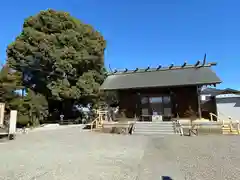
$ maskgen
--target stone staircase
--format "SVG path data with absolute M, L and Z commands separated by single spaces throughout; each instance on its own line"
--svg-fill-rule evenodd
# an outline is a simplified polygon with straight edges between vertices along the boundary
M 239 120 L 235 120 L 233 119 L 229 116 L 227 116 L 223 113 L 218 111 L 218 116 L 212 113 L 210 113 L 211 120 L 212 122 L 214 116 L 217 120 L 218 121 L 222 122 L 222 134 L 227 135 L 240 135 L 240 127 Z
M 136 135 L 141 135 L 158 136 L 171 135 L 176 134 L 174 130 L 174 127 L 173 122 L 136 122 L 134 125 L 133 134 Z
M 222 128 L 222 134 L 227 135 L 240 135 L 240 131 L 236 128 L 231 128 L 230 125 L 224 125 Z

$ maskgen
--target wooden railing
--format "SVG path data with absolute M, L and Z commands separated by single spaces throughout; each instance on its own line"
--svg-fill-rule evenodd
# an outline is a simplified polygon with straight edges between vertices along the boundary
M 94 125 L 95 123 L 95 128 L 98 128 L 99 124 L 99 117 L 98 117 L 93 121 L 92 121 L 90 125 L 92 126 L 90 128 L 92 132 Z
M 237 121 L 236 119 L 234 124 L 232 120 L 230 122 L 229 128 L 230 126 L 230 131 L 233 132 L 235 130 L 237 130 L 237 133 L 240 134 L 240 125 L 238 119 Z M 236 127 L 233 126 L 236 125 Z
M 174 123 L 174 129 L 176 134 L 181 134 L 179 135 L 183 136 L 183 128 L 179 120 L 175 120 Z
M 210 121 L 214 121 L 213 117 L 215 117 L 216 118 L 218 122 L 222 122 L 222 126 L 226 125 L 225 124 L 225 120 L 224 119 L 220 119 L 217 115 L 213 113 L 209 113 L 210 115 Z
M 240 133 L 240 124 L 239 120 L 236 120 L 237 124 L 237 129 L 239 135 Z
M 221 119 L 219 119 L 219 118 L 216 114 L 212 113 L 208 113 L 210 114 L 210 121 L 214 121 L 213 117 L 214 117 L 218 120 L 216 121 L 221 121 Z
M 106 117 L 108 113 L 108 111 L 98 110 L 96 110 L 98 117 L 96 118 L 90 123 L 91 127 L 91 132 L 93 130 L 94 124 L 95 126 L 96 129 L 102 127 L 104 119 L 106 119 Z
M 213 121 L 213 117 L 217 118 L 217 122 L 218 121 L 222 122 L 222 126 L 223 128 L 226 124 L 230 129 L 230 132 L 234 132 L 232 131 L 237 130 L 238 134 L 240 134 L 240 122 L 237 120 L 234 120 L 230 117 L 226 117 L 228 120 L 227 124 L 224 119 L 221 119 L 216 115 L 212 113 L 208 113 L 210 114 L 210 120 Z M 236 128 L 235 130 L 234 125 L 235 124 L 236 124 Z M 222 112 L 221 114 L 223 115 Z M 235 123 L 233 122 L 235 121 Z

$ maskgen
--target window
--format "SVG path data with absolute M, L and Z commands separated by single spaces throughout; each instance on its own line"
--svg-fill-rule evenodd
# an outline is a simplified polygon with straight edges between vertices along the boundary
M 162 97 L 152 97 L 150 98 L 149 99 L 150 103 L 162 103 L 163 99 L 162 101 Z

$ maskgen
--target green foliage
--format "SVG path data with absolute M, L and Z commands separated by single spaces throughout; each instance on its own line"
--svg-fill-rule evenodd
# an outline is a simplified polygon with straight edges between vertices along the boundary
M 42 11 L 38 14 L 30 17 L 25 20 L 23 26 L 23 30 L 13 43 L 8 46 L 7 51 L 8 60 L 7 61 L 11 68 L 23 74 L 23 85 L 28 89 L 35 93 L 34 98 L 39 98 L 40 94 L 47 100 L 49 106 L 55 106 L 48 109 L 52 112 L 55 109 L 61 109 L 58 111 L 70 111 L 74 104 L 81 104 L 96 103 L 99 97 L 98 90 L 105 77 L 104 60 L 103 60 L 106 43 L 102 35 L 91 26 L 83 23 L 65 12 L 50 10 Z M 27 109 L 33 109 L 34 113 L 39 114 L 37 105 L 33 107 L 27 107 Z M 25 98 L 24 103 L 29 102 Z
M 33 126 L 37 126 L 38 125 L 46 118 L 48 114 L 48 109 L 47 111 L 48 106 L 45 97 L 39 94 L 37 94 L 29 89 L 28 90 L 26 96 L 13 99 L 10 103 L 11 110 L 12 109 L 17 109 L 18 111 L 18 123 L 20 126 L 24 126 L 28 124 Z
M 29 124 L 35 125 L 39 124 L 38 122 L 42 120 L 47 114 L 47 102 L 45 99 L 45 97 L 39 94 L 35 94 L 34 92 L 30 90 L 28 91 L 26 96 L 23 96 L 16 92 L 18 89 L 18 91 L 23 89 L 24 87 L 21 85 L 22 81 L 21 73 L 14 71 L 6 64 L 1 70 L 0 73 L 0 102 L 6 103 L 5 104 L 5 106 L 7 114 L 9 114 L 11 109 L 12 110 L 18 110 L 18 124 L 22 126 Z
M 17 126 L 20 127 L 26 127 L 30 125 L 30 122 L 28 116 L 26 115 L 19 114 L 17 118 Z
M 7 110 L 10 109 L 11 105 L 11 101 L 18 98 L 19 96 L 20 95 L 16 94 L 16 90 L 20 90 L 24 87 L 21 86 L 21 75 L 19 72 L 13 71 L 7 66 L 9 65 L 6 65 L 1 69 L 0 74 L 0 102 L 6 103 L 5 104 L 5 106 Z
M 118 106 L 119 100 L 119 99 L 118 95 L 116 91 L 100 91 L 99 94 L 99 103 L 103 106 L 107 104 L 113 106 Z
M 37 126 L 35 125 L 39 125 L 39 123 L 44 121 L 44 120 L 48 115 L 48 105 L 46 99 L 43 95 L 39 94 L 37 94 L 33 91 L 29 89 L 28 88 L 27 94 L 24 98 L 24 99 L 27 104 L 27 108 L 29 112 L 29 117 L 31 124 L 32 125 Z

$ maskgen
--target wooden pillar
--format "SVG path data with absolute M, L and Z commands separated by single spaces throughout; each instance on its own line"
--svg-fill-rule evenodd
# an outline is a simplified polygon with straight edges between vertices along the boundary
M 136 106 L 135 113 L 135 120 L 139 119 L 138 120 L 141 118 L 140 117 L 140 100 L 141 102 L 140 97 L 140 93 L 138 92 L 136 93 L 135 102 Z
M 201 86 L 197 86 L 196 90 L 197 88 L 197 93 L 198 107 L 198 116 L 201 120 L 202 117 L 201 108 L 201 98 L 200 100 L 201 92 Z

